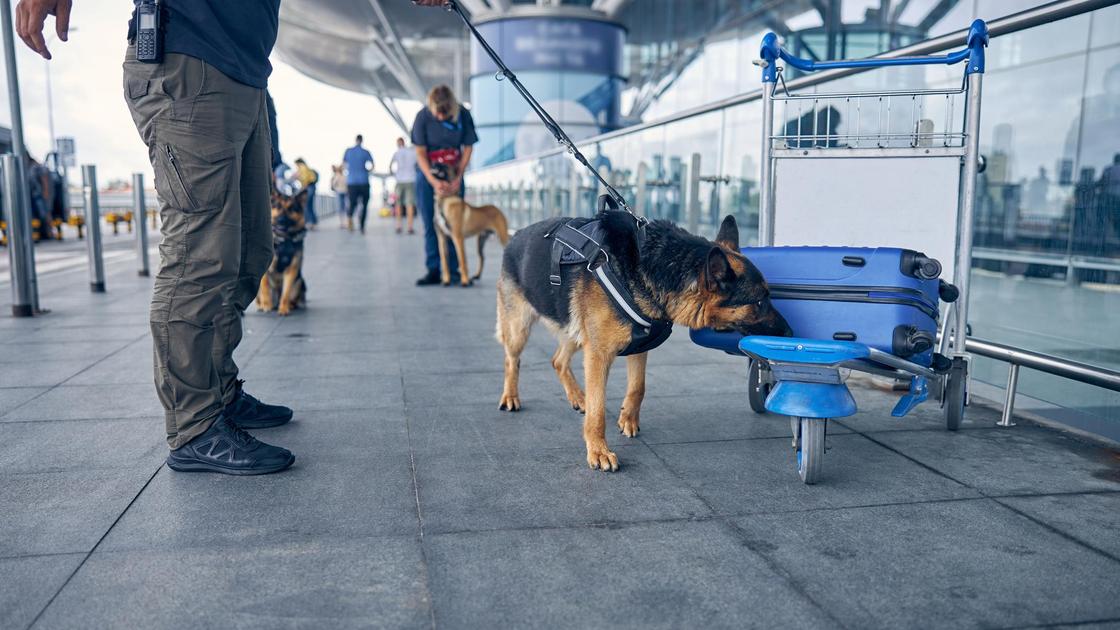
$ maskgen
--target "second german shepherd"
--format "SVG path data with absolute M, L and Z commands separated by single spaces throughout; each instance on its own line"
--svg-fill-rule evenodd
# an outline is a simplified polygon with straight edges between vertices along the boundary
M 435 222 L 438 230 L 438 245 L 441 262 L 441 281 L 444 286 L 448 286 L 451 282 L 448 257 L 450 253 L 445 239 L 450 239 L 455 246 L 460 276 L 459 281 L 462 286 L 470 286 L 481 277 L 484 264 L 484 249 L 486 240 L 490 234 L 495 233 L 504 248 L 510 240 L 508 223 L 503 213 L 494 205 L 473 206 L 467 203 L 459 195 L 438 196 L 435 200 L 436 208 Z M 478 235 L 479 268 L 476 274 L 470 276 L 465 253 L 465 239 Z M 451 166 L 433 163 L 432 167 L 436 177 L 445 181 L 455 178 Z
M 273 260 L 261 280 L 256 302 L 260 311 L 270 311 L 277 307 L 278 315 L 285 316 L 306 303 L 306 284 L 302 275 L 302 266 L 304 247 L 303 238 L 306 232 L 304 209 L 308 194 L 307 188 L 293 196 L 284 195 L 274 189 L 272 193 L 272 223 L 274 254 Z
M 505 379 L 499 409 L 513 411 L 521 409 L 518 386 L 520 357 L 534 322 L 541 318 L 560 341 L 551 362 L 573 408 L 587 413 L 582 427 L 589 467 L 611 472 L 618 469 L 617 455 L 608 449 L 604 434 L 607 373 L 615 357 L 630 344 L 632 324 L 621 316 L 604 291 L 582 265 L 563 266 L 560 288 L 549 285 L 551 240 L 545 238 L 563 219 L 547 219 L 518 231 L 505 249 L 502 271 L 497 284 L 497 336 L 505 350 Z M 688 233 L 666 220 L 649 222 L 640 247 L 635 219 L 620 211 L 599 214 L 607 233 L 605 244 L 614 273 L 624 280 L 646 318 L 667 320 L 693 328 L 733 329 L 744 334 L 792 335 L 789 325 L 771 305 L 768 287 L 758 269 L 739 252 L 738 228 L 732 215 L 724 218 L 715 243 Z M 647 352 L 627 356 L 628 385 L 617 422 L 620 431 L 630 438 L 638 434 L 640 406 L 644 397 Z M 586 396 L 570 368 L 574 353 L 582 347 Z

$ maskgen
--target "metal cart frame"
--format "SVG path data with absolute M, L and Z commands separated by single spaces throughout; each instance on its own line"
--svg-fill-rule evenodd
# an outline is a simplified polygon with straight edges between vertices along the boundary
M 750 373 L 751 407 L 791 416 L 799 472 L 806 483 L 813 483 L 818 477 L 823 456 L 826 419 L 854 414 L 856 405 L 836 371 L 842 367 L 910 380 L 910 392 L 900 400 L 892 415 L 902 416 L 926 399 L 928 381 L 938 384 L 948 430 L 958 429 L 967 403 L 969 358 L 965 350 L 977 175 L 980 169 L 979 141 L 981 92 L 989 34 L 985 22 L 976 19 L 968 31 L 966 49 L 944 55 L 875 59 L 816 61 L 795 57 L 780 46 L 777 35 L 769 32 L 763 39 L 758 64 L 762 67 L 762 136 L 759 238 L 761 246 L 773 246 L 775 218 L 775 173 L 777 160 L 825 158 L 957 158 L 961 159 L 955 245 L 954 282 L 960 297 L 948 307 L 940 328 L 939 353 L 950 361 L 934 370 L 854 342 L 756 337 L 742 338 L 739 349 L 753 359 Z M 800 94 L 789 91 L 782 75 L 785 66 L 805 72 L 847 68 L 880 68 L 916 65 L 951 65 L 965 62 L 963 82 L 957 88 Z M 786 107 L 785 120 L 790 120 L 790 109 L 796 106 L 796 126 L 775 134 L 774 121 L 777 103 Z M 924 117 L 931 100 L 943 99 L 945 127 L 937 132 L 933 120 Z M 842 134 L 835 131 L 830 118 L 837 106 L 845 108 L 851 129 Z M 899 113 L 909 116 L 909 128 L 900 132 L 892 129 L 892 113 L 897 127 Z M 954 111 L 957 96 L 964 100 L 963 122 L 957 129 Z M 875 120 L 874 133 L 862 129 L 865 108 Z M 803 115 L 808 105 L 809 123 Z

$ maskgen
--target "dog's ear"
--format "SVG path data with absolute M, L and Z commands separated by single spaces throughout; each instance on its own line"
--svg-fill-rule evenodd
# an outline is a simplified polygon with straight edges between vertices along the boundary
M 738 252 L 740 248 L 739 243 L 739 230 L 736 221 L 732 215 L 727 215 L 722 222 L 716 238 L 717 243 L 733 251 Z
M 714 292 L 725 290 L 735 279 L 735 275 L 727 255 L 721 247 L 714 247 L 709 250 L 703 275 L 705 289 Z

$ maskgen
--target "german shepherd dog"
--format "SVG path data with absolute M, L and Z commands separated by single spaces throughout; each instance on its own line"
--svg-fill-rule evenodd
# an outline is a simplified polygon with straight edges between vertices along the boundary
M 272 262 L 262 278 L 256 302 L 260 311 L 271 311 L 276 307 L 280 316 L 288 316 L 292 310 L 306 305 L 307 288 L 301 272 L 304 248 L 303 238 L 307 231 L 304 214 L 308 191 L 304 189 L 294 196 L 285 195 L 273 189 L 271 207 L 274 255 Z
M 551 361 L 572 407 L 586 414 L 583 425 L 587 464 L 593 469 L 616 472 L 619 460 L 604 441 L 607 374 L 615 357 L 630 344 L 632 324 L 621 316 L 600 285 L 582 265 L 562 266 L 560 288 L 549 285 L 551 239 L 544 238 L 565 218 L 553 218 L 533 224 L 515 233 L 504 253 L 502 271 L 497 284 L 497 336 L 505 350 L 505 375 L 499 410 L 519 411 L 519 358 L 535 321 L 541 319 L 560 341 Z M 646 318 L 666 319 L 685 327 L 731 329 L 744 334 L 793 335 L 788 324 L 771 305 L 768 286 L 758 269 L 739 252 L 738 228 L 732 215 L 724 218 L 715 243 L 688 233 L 670 222 L 661 220 L 648 223 L 640 246 L 635 219 L 624 212 L 610 211 L 598 215 L 606 229 L 605 245 L 613 271 L 624 280 Z M 628 386 L 617 421 L 620 432 L 632 438 L 639 432 L 639 410 L 644 396 L 647 353 L 627 355 Z M 573 354 L 582 348 L 586 396 L 570 368 Z
M 484 249 L 486 241 L 491 234 L 496 234 L 504 248 L 510 239 L 507 219 L 501 211 L 493 205 L 475 206 L 468 204 L 458 195 L 436 197 L 436 214 L 435 221 L 439 231 L 438 245 L 441 262 L 441 281 L 445 287 L 451 283 L 446 239 L 451 239 L 455 247 L 458 260 L 461 286 L 468 287 L 481 277 L 484 264 Z M 476 274 L 470 277 L 465 254 L 465 240 L 473 236 L 478 236 L 479 267 Z M 444 181 L 453 180 L 455 175 L 454 168 L 450 165 L 435 163 L 432 168 L 435 177 Z

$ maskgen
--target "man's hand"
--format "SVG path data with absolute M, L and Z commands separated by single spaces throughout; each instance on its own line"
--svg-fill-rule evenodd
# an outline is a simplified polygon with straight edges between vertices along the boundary
M 56 33 L 61 41 L 67 42 L 72 0 L 19 0 L 15 11 L 16 15 L 16 32 L 26 45 L 46 59 L 51 59 L 51 55 L 47 47 L 43 34 L 46 18 L 49 14 L 55 16 Z

